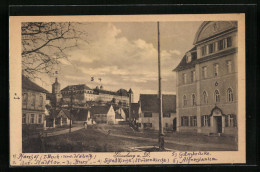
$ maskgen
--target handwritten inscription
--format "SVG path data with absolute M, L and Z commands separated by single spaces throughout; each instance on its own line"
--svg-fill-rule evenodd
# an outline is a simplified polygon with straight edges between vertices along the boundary
M 212 153 L 204 151 L 206 152 L 174 152 L 160 153 L 159 156 L 154 156 L 153 153 L 147 152 L 138 153 L 132 152 L 116 152 L 107 156 L 102 155 L 97 153 L 84 153 L 62 154 L 63 153 L 57 154 L 32 154 L 26 153 L 14 154 L 12 157 L 11 165 L 31 166 L 46 165 L 111 165 L 134 164 L 185 164 L 208 163 L 213 162 L 218 160 L 216 158 L 210 154 Z

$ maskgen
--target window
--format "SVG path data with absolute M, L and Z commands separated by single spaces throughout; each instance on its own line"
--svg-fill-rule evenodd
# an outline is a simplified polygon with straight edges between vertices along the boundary
M 44 96 L 40 95 L 39 107 L 43 107 L 43 97 Z
M 214 64 L 214 75 L 215 77 L 219 75 L 219 65 L 218 64 Z
M 27 105 L 28 98 L 28 94 L 27 93 L 23 93 L 23 95 L 22 99 L 23 105 Z
M 220 94 L 218 90 L 215 90 L 214 96 L 215 98 L 215 102 L 220 102 Z
M 203 94 L 203 103 L 206 104 L 208 103 L 208 96 L 206 91 L 204 91 Z
M 186 61 L 187 63 L 191 62 L 191 53 L 189 51 L 186 55 Z
M 201 126 L 210 126 L 210 116 L 208 115 L 205 115 L 201 116 Z
M 144 112 L 144 117 L 152 117 L 152 112 Z
M 187 106 L 187 98 L 185 94 L 183 97 L 183 106 Z
M 165 127 L 168 128 L 168 123 L 165 123 Z
M 39 114 L 38 119 L 38 123 L 41 124 L 42 122 L 42 116 L 43 115 Z
M 181 126 L 188 126 L 189 124 L 189 120 L 188 116 L 184 116 L 182 117 L 181 118 Z
M 202 68 L 202 75 L 203 79 L 207 78 L 207 67 L 205 66 L 203 67 Z
M 32 94 L 32 96 L 31 107 L 32 105 L 34 109 L 35 107 L 36 95 L 34 94 Z
M 229 114 L 225 116 L 225 127 L 237 127 L 237 122 L 236 115 L 232 114 Z
M 232 65 L 231 60 L 229 60 L 225 63 L 227 63 L 227 72 L 230 73 L 232 72 Z
M 195 94 L 192 94 L 192 105 L 195 106 L 196 106 L 196 99 Z
M 232 46 L 232 39 L 233 38 L 229 37 L 227 39 L 227 48 Z
M 187 79 L 186 81 L 187 77 L 187 76 L 184 72 L 183 77 L 183 84 L 186 84 Z
M 22 124 L 25 124 L 26 122 L 26 114 L 22 114 Z
M 208 45 L 209 50 L 209 54 L 213 53 L 214 51 L 214 43 Z
M 190 126 L 197 126 L 197 116 L 191 116 L 190 119 Z
M 163 117 L 169 117 L 167 118 L 171 117 L 171 113 L 163 113 Z
M 202 56 L 206 55 L 206 46 L 204 46 L 201 48 L 201 52 Z
M 227 100 L 228 102 L 232 102 L 233 100 L 233 93 L 231 88 L 228 88 L 227 93 Z
M 30 123 L 33 124 L 35 123 L 35 116 L 36 115 L 32 114 L 31 115 Z
M 225 40 L 224 39 L 219 41 L 218 42 L 218 50 L 221 50 L 225 48 Z
M 195 71 L 191 71 L 191 82 L 195 82 L 195 77 L 196 79 L 195 75 Z

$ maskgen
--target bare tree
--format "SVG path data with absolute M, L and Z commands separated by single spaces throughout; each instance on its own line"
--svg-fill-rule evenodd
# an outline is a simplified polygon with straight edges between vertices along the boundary
M 60 60 L 63 59 L 68 60 L 68 55 L 66 52 L 67 50 L 77 46 L 79 40 L 81 40 L 88 34 L 80 29 L 81 25 L 80 23 L 76 23 L 64 22 L 60 23 L 54 22 L 24 22 L 21 27 L 22 39 L 22 67 L 23 75 L 33 79 L 40 78 L 38 74 L 47 74 L 52 77 L 56 65 L 60 64 Z

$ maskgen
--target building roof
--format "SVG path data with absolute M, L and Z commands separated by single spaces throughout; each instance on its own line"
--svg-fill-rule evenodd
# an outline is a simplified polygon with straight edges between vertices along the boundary
M 70 119 L 71 116 L 72 120 L 74 120 L 74 116 L 73 118 L 74 115 L 72 111 L 72 115 L 70 115 L 70 111 L 66 109 L 53 109 L 51 110 L 50 111 L 50 117 L 53 118 L 59 118 L 60 116 L 60 112 L 63 111 L 67 118 Z
M 142 112 L 146 111 L 150 112 L 159 113 L 159 102 L 158 95 L 154 94 L 140 94 L 140 96 L 141 108 Z M 176 95 L 162 95 L 162 103 L 163 113 L 170 113 L 168 112 L 175 113 L 176 111 Z
M 73 114 L 74 117 L 76 121 L 86 121 L 88 117 L 88 114 L 89 110 L 87 109 L 80 109 L 78 110 L 77 111 L 77 112 Z
M 121 96 L 128 96 L 128 92 L 124 89 L 119 89 L 117 92 L 105 90 L 103 89 L 94 88 L 96 89 L 93 89 L 95 94 L 101 94 L 99 93 L 104 94 L 114 95 Z
M 49 93 L 49 92 L 35 83 L 30 80 L 30 79 L 23 75 L 22 76 L 22 89 L 32 90 L 38 92 L 45 93 Z
M 107 114 L 110 108 L 110 106 L 92 106 L 90 110 L 91 114 Z
M 186 59 L 187 55 L 186 57 L 187 52 L 183 57 L 179 64 L 178 65 L 173 71 L 177 71 L 182 70 L 188 68 L 195 67 L 196 62 L 197 58 L 197 56 L 192 56 L 191 62 L 189 62 L 187 63 Z M 196 51 L 196 47 L 193 47 L 193 48 L 188 51 L 188 52 L 192 52 Z
M 71 89 L 78 90 L 91 90 L 91 88 L 90 88 L 84 84 L 80 84 L 78 85 L 70 85 L 62 89 L 61 91 L 70 91 Z
M 224 32 L 232 30 L 237 28 L 237 22 L 235 21 L 207 21 L 202 23 L 196 33 L 193 44 L 198 44 L 205 40 L 219 35 L 223 33 Z

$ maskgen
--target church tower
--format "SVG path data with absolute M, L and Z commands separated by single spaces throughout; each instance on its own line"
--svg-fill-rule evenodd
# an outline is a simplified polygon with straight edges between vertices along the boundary
M 54 105 L 57 106 L 60 101 L 62 97 L 61 93 L 60 92 L 60 82 L 59 84 L 58 79 L 56 76 L 55 83 L 52 84 L 52 94 L 53 100 L 52 100 Z

